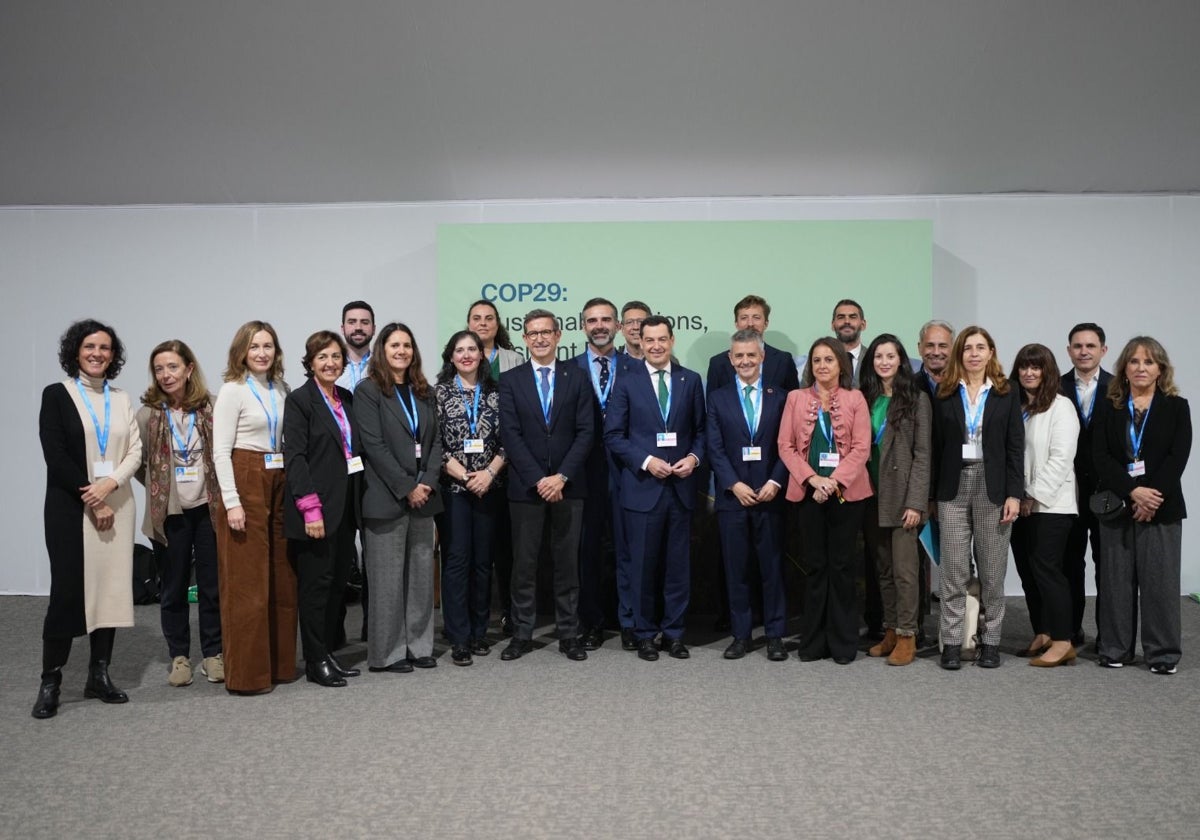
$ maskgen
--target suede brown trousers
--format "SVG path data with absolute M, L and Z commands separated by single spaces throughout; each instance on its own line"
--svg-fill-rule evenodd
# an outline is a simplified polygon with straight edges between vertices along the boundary
M 283 527 L 284 470 L 266 470 L 263 453 L 237 449 L 231 453 L 235 482 L 246 519 L 244 532 L 230 530 L 224 505 L 216 504 L 219 585 L 226 688 L 233 692 L 269 691 L 273 684 L 296 679 L 297 581 L 289 559 Z

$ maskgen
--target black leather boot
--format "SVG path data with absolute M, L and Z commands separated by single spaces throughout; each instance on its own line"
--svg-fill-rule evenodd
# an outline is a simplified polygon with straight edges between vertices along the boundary
M 100 699 L 103 703 L 118 704 L 129 702 L 127 694 L 113 685 L 108 673 L 108 662 L 104 660 L 95 660 L 89 664 L 89 675 L 84 691 L 85 698 Z
M 62 675 L 60 667 L 42 674 L 42 679 L 37 698 L 32 711 L 32 716 L 37 719 L 45 719 L 53 717 L 58 713 Z

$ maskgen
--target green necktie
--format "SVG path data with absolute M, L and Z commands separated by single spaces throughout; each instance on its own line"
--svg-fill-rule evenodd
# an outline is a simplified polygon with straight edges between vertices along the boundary
M 746 385 L 744 388 L 744 409 L 748 425 L 751 435 L 753 435 L 755 424 L 755 414 L 753 401 L 751 395 L 754 390 L 754 385 Z
M 658 387 L 658 399 L 660 407 L 660 411 L 665 419 L 668 411 L 669 397 L 669 392 L 665 380 L 666 370 L 659 370 L 655 372 L 659 378 Z

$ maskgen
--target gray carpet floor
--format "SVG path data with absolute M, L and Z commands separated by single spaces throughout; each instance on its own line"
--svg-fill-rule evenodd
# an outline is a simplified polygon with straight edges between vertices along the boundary
M 124 837 L 700 838 L 799 837 L 1109 838 L 1200 837 L 1200 719 L 1197 714 L 1200 667 L 1186 655 L 1200 640 L 1200 604 L 1183 602 L 1185 659 L 1175 677 L 1152 676 L 1141 664 L 1114 672 L 1082 660 L 1077 666 L 1041 671 L 1010 655 L 1030 638 L 1022 599 L 1009 599 L 1002 668 L 943 672 L 931 652 L 905 669 L 862 657 L 851 665 L 767 661 L 761 649 L 739 662 L 721 659 L 727 639 L 691 633 L 692 659 L 642 663 L 612 638 L 585 663 L 568 662 L 545 634 L 537 651 L 516 662 L 500 662 L 498 650 L 467 668 L 454 667 L 443 654 L 436 669 L 403 675 L 365 673 L 342 689 L 320 688 L 301 680 L 262 697 L 234 697 L 200 677 L 186 689 L 167 687 L 168 656 L 158 630 L 157 607 L 137 607 L 138 628 L 118 632 L 112 677 L 132 698 L 122 707 L 83 700 L 87 641 L 78 639 L 65 678 L 59 717 L 37 722 L 29 716 L 38 681 L 43 598 L 3 597 L 0 605 L 0 837 Z M 355 643 L 342 659 L 361 663 L 365 646 Z

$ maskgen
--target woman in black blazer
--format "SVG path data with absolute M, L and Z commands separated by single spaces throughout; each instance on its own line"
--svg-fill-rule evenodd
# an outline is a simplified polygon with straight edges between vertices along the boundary
M 1004 587 L 1012 522 L 1017 518 L 1024 488 L 1023 465 L 1024 434 L 1019 396 L 1007 380 L 998 361 L 993 339 L 983 327 L 969 326 L 959 333 L 934 403 L 932 455 L 936 512 L 941 525 L 941 667 L 954 671 L 960 668 L 966 593 L 971 571 L 972 547 L 981 587 L 981 602 L 985 615 L 978 665 L 989 669 L 1000 666 L 999 646 L 1004 609 Z
M 357 424 L 353 416 L 351 392 L 334 384 L 343 372 L 347 349 L 341 337 L 331 331 L 319 331 L 308 338 L 302 362 L 309 382 L 288 395 L 284 416 L 284 454 L 286 477 L 284 508 L 284 530 L 292 549 L 297 572 L 299 624 L 308 681 L 329 687 L 346 686 L 345 678 L 359 675 L 358 669 L 347 668 L 335 657 L 334 648 L 344 635 L 341 614 L 343 594 L 355 551 L 354 542 L 359 522 L 359 500 L 363 464 Z
M 1099 589 L 1105 594 L 1098 618 L 1098 665 L 1116 669 L 1133 659 L 1140 603 L 1143 656 L 1153 674 L 1174 675 L 1181 655 L 1180 580 L 1182 520 L 1187 516 L 1180 480 L 1190 453 L 1192 434 L 1189 406 L 1174 384 L 1173 369 L 1163 345 L 1149 336 L 1132 338 L 1121 352 L 1104 400 L 1096 399 L 1092 445 L 1099 485 L 1123 498 L 1128 511 L 1114 521 L 1100 521 Z

